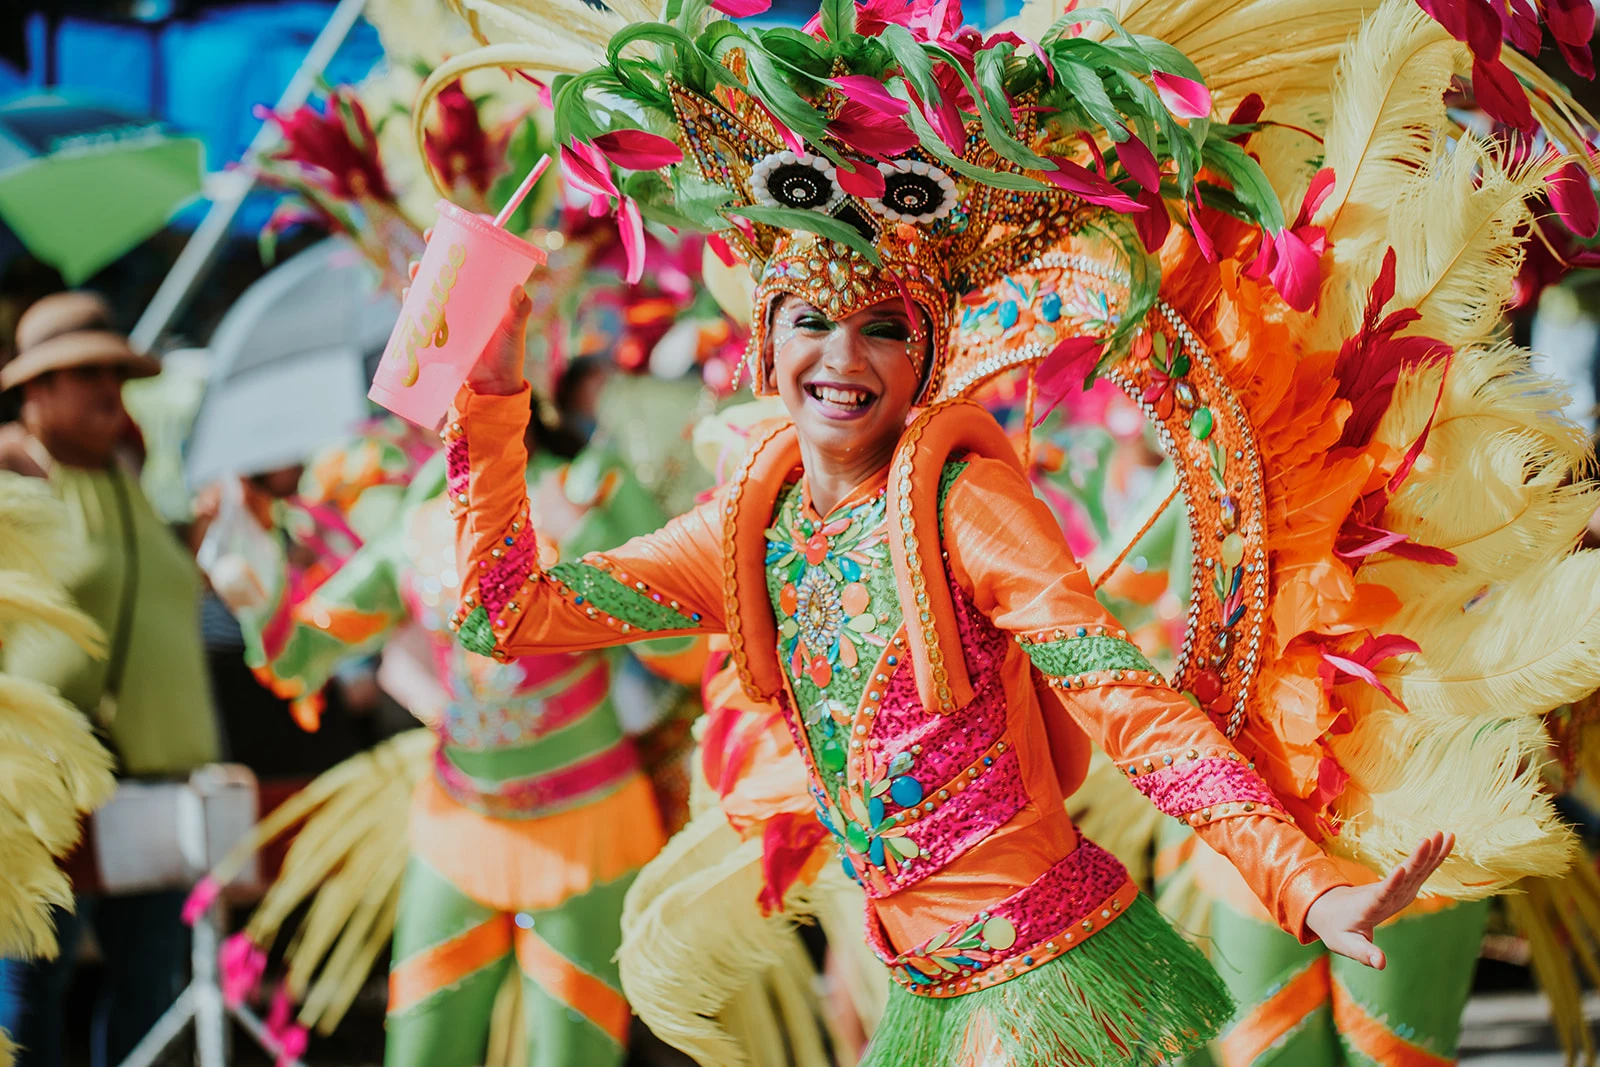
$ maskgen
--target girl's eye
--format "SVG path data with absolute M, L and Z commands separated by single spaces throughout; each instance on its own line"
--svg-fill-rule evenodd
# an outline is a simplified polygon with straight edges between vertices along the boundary
M 876 338 L 882 338 L 897 341 L 904 341 L 910 338 L 910 331 L 906 324 L 890 320 L 870 323 L 862 328 L 863 335 Z
M 824 331 L 830 329 L 832 324 L 825 318 L 819 315 L 808 315 L 800 315 L 795 319 L 794 326 L 799 329 L 815 331 Z

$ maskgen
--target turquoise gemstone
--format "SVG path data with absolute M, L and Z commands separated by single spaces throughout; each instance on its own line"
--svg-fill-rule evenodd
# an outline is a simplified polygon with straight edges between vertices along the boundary
M 903 807 L 911 807 L 921 802 L 924 796 L 924 789 L 920 782 L 911 776 L 901 776 L 892 782 L 890 788 L 890 797 L 898 804 Z
M 860 880 L 852 862 L 848 855 L 841 855 L 840 860 L 842 868 L 847 877 L 854 881 L 859 883 Z
M 875 865 L 880 866 L 884 866 L 884 844 L 882 838 L 874 838 L 871 842 L 868 851 L 868 858 Z
M 869 841 L 866 830 L 859 824 L 852 822 L 847 825 L 845 838 L 850 848 L 857 853 L 864 853 L 868 850 Z
M 1062 303 L 1059 293 L 1052 292 L 1046 294 L 1041 298 L 1039 306 L 1040 316 L 1044 321 L 1053 323 L 1060 318 Z
M 883 800 L 879 797 L 870 797 L 868 804 L 868 811 L 871 824 L 875 827 L 882 822 L 885 814 L 885 806 Z
M 860 580 L 862 575 L 859 565 L 854 561 L 846 557 L 841 557 L 838 562 L 841 573 L 845 580 L 852 583 Z
M 1003 329 L 1009 329 L 1017 323 L 1020 314 L 1018 306 L 1014 301 L 1006 301 L 999 304 L 998 309 L 998 320 Z

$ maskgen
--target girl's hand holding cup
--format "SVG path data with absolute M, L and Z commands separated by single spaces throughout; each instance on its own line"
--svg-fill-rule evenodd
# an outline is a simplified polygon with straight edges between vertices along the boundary
M 521 390 L 524 383 L 523 366 L 526 348 L 526 328 L 532 305 L 525 288 L 519 287 L 512 291 L 507 310 L 466 379 L 473 391 L 487 395 L 513 395 Z M 408 277 L 414 282 L 420 266 L 420 261 L 410 261 Z M 424 232 L 424 240 L 431 240 L 432 228 Z M 402 293 L 403 300 L 409 292 L 409 285 Z
M 530 302 L 523 288 L 534 268 L 545 260 L 542 250 L 506 231 L 503 225 L 548 165 L 548 156 L 531 171 L 497 218 L 492 221 L 440 200 L 438 224 L 429 231 L 422 260 L 410 268 L 412 284 L 405 291 L 400 315 L 376 374 L 369 398 L 424 428 L 438 428 L 463 381 L 479 392 L 512 395 L 522 388 L 523 339 Z

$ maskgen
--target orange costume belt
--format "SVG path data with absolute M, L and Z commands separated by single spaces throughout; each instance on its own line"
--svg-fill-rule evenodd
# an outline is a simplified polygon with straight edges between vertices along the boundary
M 965 922 L 949 926 L 910 951 L 895 956 L 870 909 L 867 925 L 868 938 L 875 952 L 889 966 L 892 978 L 910 993 L 936 997 L 955 996 L 994 985 L 1046 964 L 1085 941 L 1123 914 L 1138 893 L 1118 859 L 1085 838 L 1077 847 L 1031 883 Z

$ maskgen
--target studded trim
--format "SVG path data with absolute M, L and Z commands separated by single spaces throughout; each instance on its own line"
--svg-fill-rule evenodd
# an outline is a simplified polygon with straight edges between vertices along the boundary
M 563 599 L 584 610 L 590 618 L 603 618 L 623 634 L 638 630 L 650 632 L 691 630 L 699 627 L 701 620 L 699 613 L 684 613 L 677 601 L 666 599 L 660 593 L 654 592 L 645 583 L 614 569 L 600 554 L 580 561 L 554 564 L 545 574 L 545 580 L 555 586 Z

